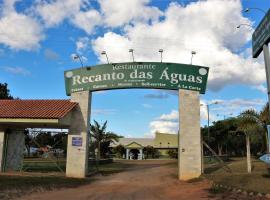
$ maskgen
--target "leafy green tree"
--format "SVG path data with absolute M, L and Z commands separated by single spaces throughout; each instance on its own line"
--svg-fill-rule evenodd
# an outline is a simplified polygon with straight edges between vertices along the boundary
M 157 149 L 156 149 L 152 146 L 147 146 L 145 147 L 144 147 L 143 151 L 146 159 L 151 158 L 157 158 L 159 157 L 159 153 Z
M 247 169 L 248 173 L 251 173 L 251 167 L 252 169 L 251 162 L 250 143 L 250 137 L 253 135 L 255 135 L 262 132 L 263 131 L 263 127 L 259 120 L 259 115 L 255 110 L 251 109 L 243 112 L 238 116 L 237 132 L 244 133 L 246 138 L 246 146 L 247 164 Z
M 0 99 L 13 99 L 13 98 L 10 93 L 10 90 L 8 88 L 8 84 L 6 83 L 0 83 Z
M 119 144 L 121 145 L 117 145 L 117 146 L 113 148 L 113 153 L 116 154 L 116 157 L 121 158 L 122 158 L 122 157 L 125 153 L 126 151 L 123 145 Z
M 106 132 L 107 125 L 107 121 L 101 126 L 98 122 L 94 120 L 94 124 L 92 125 L 90 125 L 90 137 L 94 138 L 95 139 L 94 144 L 96 144 L 97 150 L 97 160 L 100 160 L 101 156 L 106 156 L 106 154 L 109 150 L 110 143 L 119 141 L 117 140 L 121 137 L 116 134 L 111 132 Z
M 170 158 L 174 158 L 177 159 L 178 158 L 178 154 L 177 150 L 173 149 L 174 150 L 168 150 L 167 153 L 168 154 Z

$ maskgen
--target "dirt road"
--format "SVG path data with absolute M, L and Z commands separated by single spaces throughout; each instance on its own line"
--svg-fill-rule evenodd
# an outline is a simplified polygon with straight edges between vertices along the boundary
M 84 200 L 138 200 L 166 200 L 181 199 L 185 200 L 198 199 L 210 199 L 208 191 L 209 183 L 205 181 L 190 183 L 181 182 L 177 180 L 177 166 L 171 161 L 136 161 L 136 165 L 128 169 L 124 172 L 107 176 L 98 175 L 94 177 L 91 177 L 97 179 L 90 184 L 70 189 L 63 189 L 56 191 L 32 194 L 31 196 L 25 196 L 20 199 L 25 200 L 37 200 L 35 199 L 44 200 L 77 200 L 75 199 Z

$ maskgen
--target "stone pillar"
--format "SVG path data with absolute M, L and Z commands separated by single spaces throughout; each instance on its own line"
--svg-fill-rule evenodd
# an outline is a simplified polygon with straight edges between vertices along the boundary
M 89 136 L 88 132 L 90 123 L 91 97 L 91 93 L 88 91 L 84 91 L 71 94 L 71 101 L 80 103 L 73 111 L 71 119 L 71 124 L 69 129 L 67 149 L 66 177 L 83 178 L 88 174 L 88 158 L 89 140 Z
M 179 93 L 179 137 L 178 160 L 178 171 L 179 169 L 178 175 L 180 180 L 187 180 L 199 177 L 202 172 L 202 166 L 201 168 L 202 162 L 201 145 L 200 122 L 200 96 L 199 92 L 195 91 L 181 90 L 180 88 Z
M 25 138 L 24 129 L 16 129 L 12 130 L 8 133 L 6 133 L 7 143 L 6 152 L 5 171 L 16 171 L 20 170 L 23 164 L 25 142 Z
M 126 149 L 126 160 L 129 160 L 129 153 L 130 149 Z
M 5 132 L 4 130 L 0 130 L 0 172 L 3 172 L 4 170 L 4 164 L 5 160 L 4 162 L 5 152 Z
M 140 149 L 140 155 L 139 159 L 142 160 L 143 158 L 143 149 Z

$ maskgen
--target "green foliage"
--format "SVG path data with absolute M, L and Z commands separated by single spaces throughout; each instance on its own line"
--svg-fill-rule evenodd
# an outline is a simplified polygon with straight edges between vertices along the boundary
M 101 126 L 98 122 L 94 120 L 94 124 L 92 125 L 90 125 L 90 138 L 91 136 L 94 140 L 92 142 L 93 147 L 91 148 L 94 148 L 98 150 L 97 158 L 98 160 L 102 157 L 104 158 L 108 157 L 109 153 L 111 153 L 109 148 L 110 144 L 116 142 L 120 140 L 118 139 L 122 137 L 112 132 L 106 132 L 107 125 L 107 121 Z
M 238 116 L 234 118 L 229 118 L 225 120 L 215 121 L 210 127 L 210 135 L 208 138 L 208 128 L 204 126 L 201 130 L 204 141 L 216 152 L 220 155 L 226 154 L 230 156 L 244 156 L 246 153 L 246 145 L 245 134 L 249 134 L 251 143 L 251 154 L 256 155 L 262 154 L 267 151 L 267 126 L 270 122 L 269 117 L 269 113 L 268 104 L 266 104 L 259 113 L 253 109 L 249 109 L 243 112 Z M 206 149 L 204 149 L 204 155 L 211 155 L 211 153 Z
M 0 83 L 0 99 L 13 99 L 13 98 L 10 93 L 10 90 L 8 88 L 8 84 L 6 83 Z
M 168 154 L 170 158 L 174 158 L 177 159 L 178 158 L 178 154 L 177 150 L 173 149 L 175 150 L 168 150 L 167 153 Z
M 144 155 L 146 159 L 153 158 L 151 159 L 158 158 L 159 158 L 160 155 L 157 149 L 156 149 L 152 146 L 146 146 L 143 150 Z
M 117 158 L 122 158 L 122 155 L 124 155 L 126 151 L 124 147 L 124 145 L 123 147 L 120 143 L 120 145 L 117 145 L 117 146 L 113 148 L 113 155 L 114 153 Z

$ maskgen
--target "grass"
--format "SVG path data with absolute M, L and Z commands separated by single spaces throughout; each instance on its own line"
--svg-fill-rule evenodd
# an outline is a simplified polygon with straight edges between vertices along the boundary
M 24 161 L 24 173 L 19 173 L 15 175 L 6 174 L 0 175 L 0 199 L 10 199 L 35 192 L 42 191 L 55 190 L 61 188 L 65 188 L 81 186 L 81 185 L 88 184 L 95 179 L 92 177 L 84 179 L 69 178 L 65 177 L 65 174 L 58 169 L 53 162 L 45 159 L 29 159 Z M 92 166 L 89 171 L 99 173 L 105 176 L 112 174 L 121 172 L 132 166 L 130 164 L 118 162 L 107 164 L 103 164 L 96 168 L 96 166 Z M 65 169 L 65 161 L 63 160 L 58 162 L 63 170 Z M 28 173 L 30 172 L 40 172 L 38 173 Z
M 78 186 L 90 183 L 94 179 L 83 179 L 67 178 L 63 176 L 56 175 L 50 176 L 27 176 L 13 175 L 15 176 L 0 175 L 0 199 L 10 199 L 18 197 L 23 195 L 28 194 L 35 192 L 42 191 L 53 190 L 61 188 L 77 187 Z
M 253 169 L 251 174 L 247 173 L 246 158 L 236 158 L 231 160 L 231 161 L 227 163 L 232 172 L 231 173 L 224 171 L 224 169 L 219 166 L 219 167 L 210 166 L 206 166 L 205 173 L 205 177 L 215 182 L 215 183 L 242 189 L 248 191 L 252 192 L 265 193 L 270 193 L 270 175 L 267 169 L 266 164 L 258 160 L 252 160 Z

